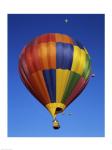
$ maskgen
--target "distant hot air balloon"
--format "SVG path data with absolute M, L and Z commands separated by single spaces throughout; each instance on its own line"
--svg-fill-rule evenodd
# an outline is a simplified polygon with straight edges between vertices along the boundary
M 49 33 L 40 36 L 34 39 L 24 47 L 20 56 L 19 61 L 19 70 L 21 78 L 23 82 L 29 91 L 35 96 L 38 101 L 46 107 L 51 114 L 53 118 L 53 126 L 56 130 L 60 127 L 59 123 L 56 118 L 56 114 L 63 112 L 71 102 L 75 100 L 75 99 L 83 90 L 87 84 L 90 76 L 91 76 L 91 68 L 90 57 L 88 53 L 86 48 L 81 45 L 81 43 L 74 41 L 68 36 L 63 34 L 55 33 Z

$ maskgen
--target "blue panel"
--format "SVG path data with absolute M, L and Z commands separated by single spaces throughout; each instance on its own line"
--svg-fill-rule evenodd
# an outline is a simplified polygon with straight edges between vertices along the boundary
M 64 56 L 64 49 L 63 51 L 64 47 L 64 44 L 62 43 L 56 43 L 56 68 L 62 68 L 63 64 Z
M 52 102 L 56 102 L 56 70 L 50 69 L 52 70 L 44 70 L 43 73 L 45 81 L 49 94 L 51 101 Z
M 67 69 L 69 69 L 70 71 L 71 67 L 73 58 L 73 45 L 64 43 L 56 43 L 56 68 Z

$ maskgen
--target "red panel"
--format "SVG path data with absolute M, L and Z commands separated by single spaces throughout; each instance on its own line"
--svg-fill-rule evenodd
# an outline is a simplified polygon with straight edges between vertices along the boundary
M 28 68 L 30 74 L 36 71 L 35 67 L 33 63 L 32 50 L 33 47 L 31 46 L 30 45 L 27 49 L 26 47 L 25 54 L 24 53 L 25 57 L 26 64 Z
M 35 69 L 34 72 L 38 70 L 42 69 L 41 57 L 39 56 L 41 55 L 40 52 L 39 47 L 41 46 L 37 45 L 33 45 L 31 46 L 32 52 L 31 51 L 32 59 L 32 63 Z
M 26 76 L 28 77 L 29 76 L 29 72 L 28 67 L 25 60 L 25 56 L 26 55 L 22 54 L 19 60 L 20 69 L 21 67 L 24 71 Z
M 46 92 L 45 90 L 39 90 L 39 88 L 38 88 L 34 85 L 38 85 L 38 82 L 34 82 L 34 84 L 32 78 L 30 77 L 27 78 L 27 76 L 22 68 L 22 65 L 21 67 L 19 63 L 19 69 L 21 77 L 22 80 L 26 87 L 38 101 L 45 106 L 46 104 L 50 103 L 50 101 L 48 97 L 48 95 L 46 95 Z M 41 92 L 45 92 L 44 94 Z
M 55 34 L 52 33 L 46 34 L 40 36 L 33 41 L 37 44 L 41 43 L 54 42 L 56 41 L 55 36 Z
M 22 70 L 22 66 L 21 68 L 19 64 L 19 69 L 21 77 L 22 80 L 28 90 L 36 97 L 37 97 L 36 94 L 37 93 L 34 93 L 32 86 L 30 82 L 25 74 L 23 68 Z

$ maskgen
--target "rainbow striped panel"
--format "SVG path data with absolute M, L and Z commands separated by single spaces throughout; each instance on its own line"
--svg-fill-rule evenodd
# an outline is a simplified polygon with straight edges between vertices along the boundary
M 20 56 L 19 61 L 19 71 L 23 82 L 29 91 L 45 106 L 50 103 L 62 103 L 66 105 L 67 106 L 79 95 L 86 86 L 88 82 L 91 72 L 91 64 L 90 57 L 86 48 L 78 41 L 74 41 L 67 35 L 62 34 L 58 33 L 49 33 L 40 36 L 34 39 L 24 47 Z

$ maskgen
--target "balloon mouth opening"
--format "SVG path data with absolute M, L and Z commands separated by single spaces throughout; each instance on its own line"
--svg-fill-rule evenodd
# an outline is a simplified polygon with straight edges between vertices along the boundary
M 46 107 L 51 114 L 54 120 L 56 118 L 57 114 L 58 114 L 64 111 L 64 110 L 66 106 L 62 103 L 50 103 L 46 105 Z
M 56 114 L 63 112 L 63 109 L 59 107 L 57 107 L 55 113 Z

